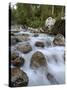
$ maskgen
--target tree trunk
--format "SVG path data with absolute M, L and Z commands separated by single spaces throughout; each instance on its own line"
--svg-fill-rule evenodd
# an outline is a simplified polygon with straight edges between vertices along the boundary
M 52 7 L 52 15 L 54 15 L 54 4 Z
M 64 14 L 64 7 L 62 7 L 61 16 L 62 18 Z

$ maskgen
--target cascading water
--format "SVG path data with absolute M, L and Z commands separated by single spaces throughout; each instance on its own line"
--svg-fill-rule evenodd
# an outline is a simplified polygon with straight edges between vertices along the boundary
M 29 34 L 30 39 L 28 41 L 22 42 L 19 43 L 11 47 L 12 51 L 14 50 L 19 53 L 19 55 L 23 57 L 25 60 L 24 66 L 21 67 L 21 71 L 22 70 L 28 75 L 29 81 L 28 86 L 44 85 L 63 84 L 65 83 L 65 73 L 64 69 L 65 71 L 64 56 L 64 46 L 53 46 L 53 43 L 52 42 L 54 38 L 54 36 L 50 36 L 45 34 L 39 34 L 39 36 L 35 37 L 33 33 L 27 32 L 22 32 L 24 31 L 17 33 L 16 34 L 16 35 L 20 35 L 24 33 L 25 34 Z M 42 67 L 37 69 L 31 69 L 30 66 L 31 56 L 32 58 L 33 53 L 37 52 L 35 51 L 39 51 L 43 53 L 46 58 L 47 62 L 47 66 L 46 67 Z M 19 46 L 19 44 L 24 44 L 26 43 L 30 43 L 30 44 L 32 47 L 32 51 L 26 54 L 21 53 L 20 51 L 16 50 L 16 46 Z M 45 44 L 44 48 L 38 47 L 35 46 L 36 41 L 41 41 Z M 49 75 L 50 73 L 50 77 Z

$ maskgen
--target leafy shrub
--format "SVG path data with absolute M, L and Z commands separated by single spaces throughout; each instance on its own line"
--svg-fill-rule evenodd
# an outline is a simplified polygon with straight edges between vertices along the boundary
M 51 29 L 52 34 L 56 34 L 55 35 L 59 33 L 65 36 L 65 20 L 60 20 L 56 21 L 56 22 L 52 30 Z

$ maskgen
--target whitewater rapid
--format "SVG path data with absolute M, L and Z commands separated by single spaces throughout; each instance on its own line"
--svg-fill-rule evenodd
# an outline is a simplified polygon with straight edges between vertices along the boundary
M 35 38 L 34 33 L 26 32 L 22 32 L 22 31 L 18 33 L 14 33 L 17 35 L 20 35 L 24 33 L 25 34 L 29 34 L 30 36 L 30 40 L 23 42 L 21 42 L 11 47 L 12 51 L 14 51 L 18 52 L 20 56 L 21 56 L 25 59 L 25 63 L 24 66 L 21 67 L 21 71 L 22 69 L 25 73 L 26 71 L 27 77 L 28 75 L 29 81 L 28 86 L 32 86 L 43 85 L 49 85 L 60 84 L 64 84 L 65 82 L 65 71 L 64 56 L 64 51 L 65 47 L 63 46 L 53 46 L 53 43 L 52 42 L 54 38 L 54 36 L 52 36 L 45 34 L 38 34 L 40 35 L 36 37 Z M 37 51 L 39 51 L 43 53 L 46 58 L 47 62 L 47 66 L 43 68 L 35 69 L 35 70 L 30 68 L 30 64 L 31 58 L 34 52 L 35 53 Z M 24 43 L 30 43 L 30 44 L 32 47 L 32 51 L 26 54 L 24 54 L 17 50 L 16 49 L 15 47 L 19 45 L 19 44 L 23 44 Z M 44 48 L 38 47 L 35 46 L 35 42 L 37 41 L 41 41 L 44 42 L 45 46 Z M 47 78 L 47 74 L 49 73 L 55 78 L 52 80 L 48 80 Z

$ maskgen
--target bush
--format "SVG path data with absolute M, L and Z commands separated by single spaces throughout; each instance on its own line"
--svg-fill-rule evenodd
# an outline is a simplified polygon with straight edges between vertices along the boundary
M 52 30 L 51 29 L 52 34 L 54 34 L 55 35 L 59 33 L 65 36 L 65 20 L 60 20 L 56 21 L 56 22 Z

